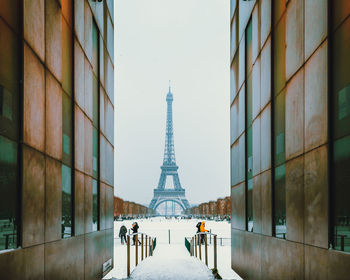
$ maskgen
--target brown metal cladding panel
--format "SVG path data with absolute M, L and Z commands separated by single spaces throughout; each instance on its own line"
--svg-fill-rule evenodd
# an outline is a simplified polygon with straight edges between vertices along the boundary
M 328 0 L 306 0 L 305 3 L 305 60 L 309 58 L 312 53 L 317 49 L 321 42 L 325 39 L 327 35 L 328 13 Z M 331 1 L 333 2 L 339 2 L 338 1 Z
M 281 0 L 277 1 L 272 1 L 273 5 L 273 12 L 274 18 L 273 20 L 275 25 L 279 23 L 278 22 L 280 19 L 286 8 L 286 2 L 290 1 L 288 0 Z
M 106 219 L 105 217 L 106 229 L 108 229 L 113 228 L 113 224 L 114 218 L 113 214 L 114 200 L 114 192 L 113 187 L 106 185 Z
M 85 268 L 85 279 L 102 279 L 102 265 L 104 261 L 105 255 L 105 231 L 97 231 L 84 235 L 85 239 L 85 260 L 84 264 Z
M 287 278 L 283 278 L 286 279 L 304 279 L 304 245 L 299 243 L 291 242 L 287 241 L 285 245 L 286 245 L 286 254 L 284 260 L 284 268 L 283 268 L 287 273 Z
M 18 22 L 19 15 L 18 14 L 19 5 L 20 1 L 18 0 L 14 0 L 16 1 L 1 1 L 0 4 L 0 15 L 8 24 L 15 32 L 18 32 L 19 25 Z
M 261 161 L 261 142 L 260 138 L 261 132 L 260 130 L 261 126 L 260 127 L 261 120 L 260 115 L 258 118 L 254 120 L 252 127 L 253 133 L 253 144 L 252 142 L 253 150 L 253 176 L 254 176 L 260 173 L 261 169 L 260 167 Z
M 75 111 L 74 117 L 75 119 L 75 127 L 74 125 L 75 133 L 75 137 L 74 141 L 75 143 L 74 148 L 75 158 L 74 165 L 75 163 L 75 168 L 80 171 L 84 171 L 86 169 L 84 168 L 85 162 L 85 134 L 84 130 L 85 124 L 85 119 L 84 114 L 79 107 L 75 105 L 74 107 Z
M 260 34 L 261 42 L 261 47 L 263 46 L 271 30 L 271 0 L 261 0 L 260 2 L 259 0 L 260 8 L 260 19 L 261 21 L 260 26 L 261 30 Z
M 92 68 L 88 60 L 85 57 L 84 62 L 84 110 L 88 117 L 92 120 L 93 108 L 93 83 Z
M 243 250 L 245 253 L 245 264 L 246 278 L 243 279 L 260 279 L 261 271 L 261 235 L 248 232 L 245 232 L 243 242 Z M 255 223 L 254 226 L 255 228 Z
M 261 186 L 261 179 L 260 175 L 258 175 L 253 178 L 253 214 L 254 224 L 253 229 L 254 233 L 262 233 L 262 213 Z
M 231 228 L 231 268 L 242 277 L 242 275 L 244 272 L 243 266 L 246 264 L 244 264 L 243 255 L 243 250 L 242 246 L 243 242 L 243 236 L 244 232 L 240 230 L 237 230 L 233 228 Z
M 44 239 L 45 211 L 44 207 L 45 201 L 45 195 L 44 191 L 45 185 L 45 160 L 42 154 L 30 148 L 23 146 L 23 177 L 22 200 L 22 246 L 23 248 L 39 244 L 44 243 Z
M 61 232 L 62 210 L 62 170 L 61 163 L 46 156 L 45 160 L 46 164 L 45 174 L 46 172 L 46 180 L 45 199 L 46 203 L 45 212 L 45 242 L 57 240 L 61 239 Z
M 261 171 L 264 171 L 270 168 L 271 168 L 271 107 L 272 106 L 268 105 L 261 114 L 261 167 Z
M 58 2 L 50 0 L 45 0 L 45 8 L 46 12 L 45 19 L 45 34 L 46 60 L 46 64 L 50 71 L 53 73 L 57 80 L 62 81 L 62 27 L 61 10 Z
M 261 72 L 260 70 L 261 76 L 261 96 L 260 101 L 262 110 L 271 99 L 271 41 L 270 36 L 261 52 Z
M 84 135 L 85 133 L 84 142 L 84 169 L 86 174 L 92 175 L 92 128 L 92 124 L 90 120 L 85 116 L 84 119 Z
M 254 63 L 259 53 L 260 49 L 260 29 L 259 10 L 259 5 L 255 5 L 252 14 L 252 53 L 253 63 Z
M 85 175 L 84 182 L 85 187 L 84 194 L 84 213 L 85 229 L 85 233 L 88 233 L 92 231 L 92 178 L 89 176 Z
M 325 42 L 309 60 L 305 67 L 305 145 L 304 150 L 307 151 L 320 145 L 326 143 L 327 139 L 328 122 L 327 113 L 327 104 L 328 106 L 327 97 L 328 88 L 327 79 L 327 42 Z
M 286 217 L 287 231 L 286 238 L 290 240 L 303 243 L 304 241 L 304 158 L 305 157 L 301 156 L 286 163 Z
M 349 279 L 349 272 L 350 258 L 350 254 L 348 253 L 341 252 L 337 251 L 329 251 L 328 254 L 328 279 L 346 280 Z
M 239 76 L 239 50 L 237 50 L 235 57 L 234 56 L 231 68 L 232 73 L 230 79 L 230 86 L 231 94 L 230 92 L 231 104 L 236 95 L 238 93 L 239 87 L 239 80 L 238 82 Z
M 64 239 L 58 241 L 45 244 L 45 279 L 56 280 L 67 279 L 84 279 L 84 236 L 75 237 Z
M 50 73 L 46 70 L 46 111 L 45 109 L 46 117 L 45 129 L 46 137 L 45 145 L 46 147 L 46 154 L 50 155 L 56 159 L 61 160 L 62 158 L 62 93 L 60 85 Z
M 232 205 L 231 212 L 232 212 L 231 217 L 231 226 L 234 228 L 244 230 L 245 228 L 245 191 L 244 186 L 245 188 L 245 183 L 241 183 L 231 189 L 231 201 Z
M 99 61 L 100 65 L 99 67 L 100 73 L 99 71 L 100 77 L 99 76 L 101 84 L 101 85 L 105 86 L 105 77 L 104 73 L 105 69 L 104 62 L 104 55 L 105 51 L 103 38 L 102 37 L 100 33 L 100 39 L 99 37 L 100 42 L 99 47 Z
M 239 46 L 238 69 L 239 70 L 238 77 L 238 89 L 240 88 L 243 83 L 245 79 L 245 41 L 243 38 L 240 42 Z
M 239 16 L 239 40 L 241 40 L 241 38 L 245 35 L 243 35 L 251 15 L 255 2 L 256 1 L 240 1 L 238 2 Z
M 342 23 L 345 18 L 350 15 L 350 1 L 346 0 L 338 0 L 336 1 L 332 1 L 333 9 L 333 16 L 332 14 L 333 22 L 333 27 L 334 29 L 338 27 L 340 23 Z
M 105 132 L 106 117 L 106 113 L 107 99 L 106 94 L 102 86 L 100 86 L 100 112 L 99 110 L 100 116 L 100 130 L 104 135 L 106 131 Z
M 62 14 L 63 16 L 67 22 L 72 28 L 73 24 L 73 0 L 61 0 L 62 4 Z
M 43 62 L 45 59 L 45 36 L 44 19 L 45 15 L 44 12 L 45 0 L 28 0 L 24 2 L 23 10 L 24 12 L 23 20 L 24 34 L 24 38 L 26 41 L 37 54 Z
M 305 263 L 305 279 L 308 280 L 313 280 L 315 279 L 320 280 L 324 280 L 328 279 L 327 277 L 328 259 L 328 255 L 329 251 L 328 250 L 315 247 L 311 246 L 304 245 Z M 331 277 L 330 279 L 336 279 Z
M 75 171 L 75 177 L 74 198 L 75 209 L 74 214 L 74 221 L 75 229 L 74 227 L 75 235 L 77 235 L 84 234 L 85 230 L 85 222 L 84 215 L 85 207 L 84 209 L 85 195 L 85 185 L 84 174 L 78 171 Z
M 290 260 L 287 260 L 286 255 L 287 255 L 286 248 L 286 240 L 270 237 L 262 236 L 261 245 L 262 252 L 261 267 L 261 279 L 289 279 L 288 272 L 286 268 L 286 263 Z
M 308 153 L 304 157 L 304 199 L 305 203 L 304 207 L 305 211 L 304 224 L 304 231 L 305 243 L 307 244 L 325 248 L 328 248 L 328 169 L 327 165 L 328 161 L 327 150 L 327 146 L 323 146 Z
M 81 45 L 84 46 L 84 3 L 85 1 L 78 0 L 74 0 L 74 27 L 76 36 L 78 39 Z
M 259 57 L 253 66 L 252 75 L 252 87 L 253 91 L 252 96 L 252 118 L 255 119 L 256 117 L 260 112 L 261 105 L 260 102 L 261 97 L 260 90 L 261 86 L 260 77 L 260 57 Z
M 286 15 L 286 76 L 287 80 L 298 70 L 303 63 L 304 59 L 304 24 L 303 20 L 304 12 L 303 14 L 304 4 L 304 0 L 290 0 L 288 4 Z
M 286 90 L 285 115 L 285 131 L 286 135 L 285 139 L 286 153 L 286 160 L 288 160 L 299 155 L 303 153 L 304 145 L 304 71 L 302 68 L 293 78 L 289 83 Z
M 238 100 L 238 135 L 241 135 L 245 129 L 245 84 L 244 84 L 241 89 L 239 93 Z
M 106 118 L 105 125 L 105 133 L 106 137 L 111 144 L 115 143 L 114 142 L 114 110 L 112 106 L 112 103 L 108 100 L 106 100 L 105 113 L 106 115 L 105 120 Z
M 105 225 L 106 217 L 106 186 L 104 183 L 100 182 L 100 191 L 99 204 L 100 210 L 99 208 L 100 218 L 100 229 L 102 230 L 106 229 L 106 223 Z
M 107 94 L 114 105 L 114 72 L 113 65 L 109 57 L 107 57 L 107 61 L 105 61 L 107 67 L 104 69 L 106 69 L 105 74 L 105 87 Z M 107 55 L 105 52 L 105 56 Z
M 106 20 L 107 24 L 107 46 L 108 52 L 112 60 L 114 59 L 114 35 L 112 21 L 108 13 L 107 16 Z
M 238 98 L 236 98 L 230 110 L 231 117 L 230 121 L 231 139 L 231 144 L 232 144 L 237 140 L 238 136 Z
M 104 262 L 110 259 L 111 257 L 113 260 L 114 246 L 114 229 L 112 228 L 104 231 L 105 233 L 105 256 L 103 262 Z
M 75 89 L 74 95 L 76 103 L 78 104 L 80 108 L 84 109 L 85 103 L 84 105 L 85 89 L 85 85 L 84 87 L 85 79 L 85 71 L 84 73 L 85 68 L 84 64 L 85 62 L 84 53 L 76 39 L 74 41 L 74 91 Z
M 269 170 L 264 172 L 263 172 L 260 177 L 261 185 L 261 233 L 265 235 L 272 235 L 272 194 L 271 175 L 271 171 Z
M 274 52 L 272 55 L 277 58 L 273 60 L 274 66 L 274 95 L 278 94 L 284 87 L 286 82 L 286 15 L 284 14 L 279 22 L 278 22 L 274 33 L 275 35 L 273 43 L 274 48 Z M 285 0 L 275 1 L 275 5 L 277 6 L 279 2 L 284 2 Z
M 92 59 L 92 15 L 91 10 L 89 6 L 88 1 L 84 1 L 84 47 L 85 52 L 90 62 Z
M 44 67 L 25 43 L 24 45 L 24 142 L 41 151 L 44 151 L 45 129 L 45 86 Z

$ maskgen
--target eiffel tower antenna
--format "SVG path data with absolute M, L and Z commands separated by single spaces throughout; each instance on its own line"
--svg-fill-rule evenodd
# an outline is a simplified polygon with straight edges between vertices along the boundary
M 161 167 L 161 175 L 159 180 L 158 187 L 154 191 L 154 196 L 149 206 L 149 208 L 156 210 L 160 204 L 170 202 L 178 204 L 184 210 L 190 207 L 189 203 L 185 196 L 185 189 L 182 188 L 177 171 L 178 167 L 176 164 L 174 144 L 173 126 L 172 107 L 173 99 L 173 95 L 171 92 L 170 79 L 169 81 L 169 91 L 166 96 L 167 108 L 166 131 L 164 154 L 163 160 L 163 164 Z M 165 189 L 165 183 L 168 176 L 172 176 L 174 185 L 172 189 Z M 172 207 L 172 215 L 175 215 L 175 207 Z

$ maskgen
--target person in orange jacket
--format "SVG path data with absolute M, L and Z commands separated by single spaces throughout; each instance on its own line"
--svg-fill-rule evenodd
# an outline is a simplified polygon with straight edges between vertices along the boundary
M 205 229 L 205 223 L 206 222 L 202 221 L 200 227 L 200 232 L 207 232 L 209 231 Z M 201 233 L 201 244 L 204 244 L 204 238 L 205 238 L 203 233 L 202 235 Z

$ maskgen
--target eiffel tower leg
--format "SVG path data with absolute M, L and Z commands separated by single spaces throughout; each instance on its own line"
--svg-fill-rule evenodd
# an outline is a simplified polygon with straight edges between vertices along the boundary
M 177 173 L 173 175 L 173 177 L 174 185 L 175 189 L 182 189 L 179 178 L 178 174 Z

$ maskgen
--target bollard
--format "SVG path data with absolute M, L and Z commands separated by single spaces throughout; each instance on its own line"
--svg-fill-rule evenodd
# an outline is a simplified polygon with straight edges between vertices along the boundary
M 144 256 L 144 237 L 142 233 L 141 235 L 141 260 L 143 260 Z
M 208 267 L 208 260 L 207 245 L 207 234 L 204 235 L 205 243 L 205 262 Z
M 146 240 L 145 249 L 145 256 L 147 259 L 148 253 L 147 255 L 148 249 L 148 237 L 146 234 L 145 242 Z
M 195 247 L 195 257 L 197 257 L 197 235 L 195 235 L 194 243 Z
M 138 264 L 138 234 L 136 234 L 135 237 L 135 266 L 139 265 Z
M 210 231 L 210 245 L 211 243 L 211 238 L 212 240 L 211 232 L 211 228 Z
M 202 260 L 201 255 L 201 236 L 199 233 L 198 237 L 199 236 L 198 240 L 199 248 L 199 256 L 200 260 Z
M 170 245 L 170 228 L 168 231 L 168 235 L 169 243 Z
M 217 269 L 217 237 L 218 236 L 214 235 L 214 269 L 218 270 Z
M 128 234 L 127 239 L 127 275 L 129 278 L 130 274 L 130 237 Z
M 220 244 L 222 247 L 222 238 L 220 238 Z
M 151 237 L 149 237 L 149 256 L 152 256 L 151 251 Z

